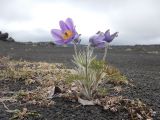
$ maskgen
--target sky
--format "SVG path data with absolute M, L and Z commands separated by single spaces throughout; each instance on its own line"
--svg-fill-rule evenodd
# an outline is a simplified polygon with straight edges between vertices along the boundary
M 110 28 L 111 34 L 115 32 L 119 32 L 119 36 L 111 43 L 114 45 L 126 45 L 149 44 L 160 44 L 160 21 L 159 23 L 160 17 L 160 0 L 0 0 L 0 31 L 4 32 L 8 32 L 10 36 L 14 38 L 17 41 L 26 42 L 30 41 L 34 42 L 43 41 L 54 41 L 50 33 L 51 29 L 54 28 L 59 29 L 59 20 L 64 20 L 69 17 L 73 19 L 77 32 L 81 34 L 82 43 L 88 43 L 89 37 L 95 34 L 99 30 L 103 32 Z

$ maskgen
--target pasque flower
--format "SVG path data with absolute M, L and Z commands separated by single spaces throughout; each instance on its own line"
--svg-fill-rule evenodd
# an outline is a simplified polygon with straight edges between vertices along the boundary
M 113 33 L 115 34 L 110 35 L 110 30 L 107 30 L 105 33 L 101 32 L 100 31 L 95 34 L 94 36 L 90 37 L 89 41 L 91 46 L 100 48 L 104 48 L 106 45 L 106 43 L 108 43 L 112 42 L 113 39 L 118 36 L 118 32 Z
M 105 37 L 104 34 L 100 33 L 98 33 L 93 36 L 89 38 L 90 45 L 93 47 L 104 48 L 105 46 L 106 41 L 104 41 Z
M 116 32 L 111 35 L 110 34 L 110 30 L 109 29 L 104 33 L 105 39 L 103 40 L 109 43 L 113 41 L 112 40 L 116 37 L 118 37 L 118 32 Z
M 67 18 L 65 22 L 61 20 L 60 22 L 59 20 L 59 25 L 61 29 L 60 30 L 58 29 L 53 29 L 52 28 L 51 33 L 54 39 L 54 43 L 58 45 L 62 45 L 71 43 L 73 40 L 77 40 L 79 37 L 79 35 L 75 29 L 75 27 L 71 18 Z
M 95 95 L 98 91 L 98 88 L 99 84 L 101 81 L 106 75 L 106 73 L 104 71 L 106 57 L 107 51 L 109 47 L 109 43 L 116 37 L 118 36 L 118 32 L 113 33 L 115 34 L 110 34 L 110 30 L 108 30 L 104 33 L 100 31 L 96 33 L 96 34 L 89 38 L 90 46 L 89 44 L 85 50 L 81 50 L 78 45 L 80 42 L 79 35 L 76 30 L 72 20 L 71 18 L 68 18 L 64 21 L 59 21 L 59 23 L 60 29 L 53 29 L 52 28 L 51 33 L 54 39 L 54 43 L 58 45 L 62 45 L 69 44 L 72 42 L 74 43 L 74 48 L 75 54 L 73 57 L 73 64 L 74 62 L 76 66 L 75 69 L 76 72 L 69 77 L 70 80 L 68 81 L 73 81 L 76 86 L 77 86 L 76 90 L 73 90 L 73 92 L 77 93 L 77 95 L 78 101 L 84 105 L 93 105 L 95 104 L 94 99 L 93 101 Z M 100 60 L 101 61 L 96 60 L 96 56 L 93 55 L 93 51 L 94 49 L 92 47 L 104 48 L 104 55 L 102 61 Z M 53 96 L 54 88 L 51 92 L 51 95 L 50 93 L 49 98 Z
M 94 47 L 101 48 L 105 48 L 104 56 L 103 57 L 103 61 L 105 61 L 107 52 L 109 47 L 109 43 L 113 41 L 114 38 L 118 36 L 118 32 L 114 32 L 116 33 L 110 35 L 110 30 L 108 29 L 105 33 L 98 31 L 94 36 L 90 37 L 89 41 L 91 46 Z

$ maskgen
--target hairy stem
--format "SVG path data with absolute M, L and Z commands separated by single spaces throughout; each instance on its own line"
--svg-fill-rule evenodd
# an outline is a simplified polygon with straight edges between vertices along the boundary
M 87 46 L 86 53 L 86 78 L 88 81 L 88 48 Z
M 87 80 L 86 85 L 86 90 L 88 99 L 92 98 L 91 97 L 89 84 L 88 71 L 88 66 L 89 68 L 88 63 L 89 65 L 88 60 L 88 58 L 90 54 L 90 45 L 88 45 L 86 49 L 86 82 Z
M 77 56 L 77 46 L 75 42 L 74 44 L 74 48 L 75 56 Z
M 107 53 L 109 46 L 109 45 L 106 41 L 105 46 L 105 50 L 103 58 L 103 62 L 104 60 L 105 62 Z

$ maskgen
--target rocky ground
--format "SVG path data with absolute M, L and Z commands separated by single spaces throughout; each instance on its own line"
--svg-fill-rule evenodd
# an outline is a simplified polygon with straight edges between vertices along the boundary
M 138 98 L 140 99 L 149 106 L 156 112 L 156 117 L 153 119 L 157 120 L 160 119 L 160 46 L 153 46 L 114 46 L 110 48 L 107 57 L 108 62 L 112 65 L 116 67 L 132 81 L 135 87 L 127 87 L 125 92 L 121 93 L 127 98 L 135 99 Z M 69 68 L 75 67 L 71 60 L 74 53 L 72 47 L 57 47 L 51 44 L 27 44 L 12 42 L 8 42 L 0 41 L 0 56 L 8 56 L 12 59 L 19 60 L 21 59 L 29 61 L 43 61 L 51 63 L 63 63 Z M 113 113 L 108 111 L 104 111 L 101 107 L 93 106 L 82 106 L 78 104 L 62 98 L 56 98 L 55 100 L 56 104 L 50 108 L 41 108 L 37 106 L 28 106 L 28 108 L 37 110 L 42 113 L 45 118 L 49 120 L 55 119 L 72 120 L 80 119 L 87 120 L 106 120 L 115 119 L 113 120 L 129 119 L 124 111 L 117 113 Z M 9 114 L 5 112 L 2 104 L 0 104 L 0 120 L 8 120 L 10 116 Z M 103 54 L 103 50 L 96 50 L 97 58 L 101 58 Z M 10 105 L 11 108 L 15 106 L 20 107 L 19 103 L 15 103 L 15 105 Z M 12 84 L 10 83 L 0 83 L 3 84 Z M 18 84 L 21 85 L 21 83 Z

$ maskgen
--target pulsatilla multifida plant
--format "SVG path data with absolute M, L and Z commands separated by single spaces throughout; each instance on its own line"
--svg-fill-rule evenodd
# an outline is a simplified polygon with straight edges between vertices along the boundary
M 86 99 L 90 100 L 94 97 L 93 96 L 97 89 L 98 85 L 101 80 L 105 75 L 105 74 L 102 69 L 104 68 L 97 69 L 95 68 L 94 64 L 96 60 L 96 58 L 97 57 L 93 56 L 93 49 L 90 49 L 90 47 L 87 47 L 86 51 L 82 51 L 78 53 L 78 54 L 74 56 L 74 60 L 73 61 L 76 65 L 75 69 L 77 73 L 74 76 L 73 74 L 75 81 L 75 83 L 78 87 L 80 91 L 80 96 Z M 98 63 L 97 66 L 99 66 Z
M 105 75 L 104 69 L 106 56 L 109 44 L 114 38 L 118 36 L 118 32 L 113 33 L 115 34 L 110 35 L 110 30 L 108 30 L 104 33 L 99 31 L 89 39 L 89 43 L 91 43 L 87 46 L 86 50 L 83 50 L 77 51 L 77 47 L 80 43 L 80 36 L 77 32 L 71 18 L 67 18 L 66 21 L 62 21 L 62 19 L 59 23 L 61 29 L 60 30 L 56 29 L 52 29 L 51 32 L 52 35 L 54 39 L 54 43 L 58 45 L 64 45 L 68 44 L 73 43 L 75 52 L 75 56 L 74 54 L 73 59 L 74 57 L 73 61 L 75 64 L 76 65 L 75 70 L 76 71 L 75 74 L 74 74 L 69 77 L 71 82 L 73 79 L 75 83 L 78 88 L 79 92 L 78 97 L 84 98 L 88 100 L 94 99 L 93 98 L 94 93 L 98 90 L 97 89 L 99 84 L 104 77 Z M 97 57 L 93 55 L 93 50 L 95 47 L 100 48 L 105 48 L 103 59 L 98 61 L 96 58 Z

